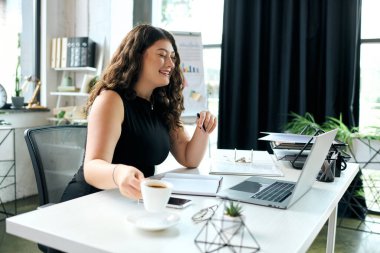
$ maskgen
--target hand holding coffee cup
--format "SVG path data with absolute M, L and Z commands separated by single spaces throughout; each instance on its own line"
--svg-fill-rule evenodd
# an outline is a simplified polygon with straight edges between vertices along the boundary
M 145 180 L 141 182 L 141 191 L 143 199 L 145 209 L 149 212 L 160 212 L 164 211 L 169 199 L 172 192 L 173 185 L 170 183 L 159 180 Z

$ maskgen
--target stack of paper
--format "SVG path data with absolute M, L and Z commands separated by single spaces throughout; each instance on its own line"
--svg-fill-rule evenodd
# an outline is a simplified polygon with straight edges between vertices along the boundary
M 298 161 L 305 161 L 307 157 L 314 142 L 314 136 L 288 133 L 261 132 L 267 135 L 258 139 L 260 140 L 269 141 L 274 154 L 278 160 L 286 160 L 293 161 L 298 155 Z M 333 142 L 334 147 L 332 147 L 331 146 L 331 151 L 335 151 L 335 148 L 339 150 L 345 149 L 346 144 L 335 139 Z M 304 149 L 301 155 L 299 154 L 302 149 Z M 304 146 L 309 143 L 306 147 Z
M 306 143 L 310 142 L 308 149 L 310 149 L 312 145 L 313 142 L 314 144 L 314 136 L 308 135 L 304 135 L 288 133 L 279 133 L 267 132 L 263 132 L 262 133 L 267 135 L 258 139 L 258 140 L 269 141 L 273 143 L 273 147 L 278 149 L 282 148 L 283 149 L 302 149 Z M 337 140 L 333 140 L 333 145 L 340 148 L 346 146 L 346 144 Z

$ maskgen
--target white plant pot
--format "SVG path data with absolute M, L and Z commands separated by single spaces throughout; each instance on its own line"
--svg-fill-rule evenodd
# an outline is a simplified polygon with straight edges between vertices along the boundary
M 377 153 L 378 150 L 380 150 L 380 141 L 378 140 L 373 140 L 354 138 L 353 141 L 351 149 L 351 153 L 352 159 L 351 157 L 350 162 L 354 162 L 358 163 L 363 167 L 361 168 L 365 167 L 365 169 L 378 169 L 379 167 L 378 163 L 380 162 L 380 154 Z
M 245 216 L 243 215 L 236 217 L 232 217 L 227 215 L 223 215 L 221 221 L 220 219 L 221 225 L 220 223 L 221 231 L 226 237 L 228 239 L 235 235 L 239 234 L 244 225 Z
M 351 150 L 351 157 L 350 162 L 358 163 L 362 170 L 362 180 L 365 200 L 366 204 L 366 208 L 371 211 L 380 212 L 380 206 L 379 202 L 380 196 L 378 189 L 378 179 L 380 174 L 379 167 L 380 159 L 380 155 L 378 151 L 380 150 L 380 140 L 370 140 L 363 138 L 354 138 L 352 143 Z

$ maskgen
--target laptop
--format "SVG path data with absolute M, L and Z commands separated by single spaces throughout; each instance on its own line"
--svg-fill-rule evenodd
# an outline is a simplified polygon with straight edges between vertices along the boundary
M 320 170 L 332 144 L 338 129 L 336 129 L 314 137 L 316 139 L 304 164 L 301 174 L 296 182 L 253 176 L 230 188 L 223 190 L 217 194 L 217 197 L 249 203 L 283 209 L 288 208 L 310 190 Z

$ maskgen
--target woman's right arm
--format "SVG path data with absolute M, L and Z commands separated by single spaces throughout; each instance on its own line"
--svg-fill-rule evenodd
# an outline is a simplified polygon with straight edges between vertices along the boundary
M 144 178 L 143 173 L 134 167 L 120 164 L 112 164 L 112 160 L 115 148 L 121 133 L 121 127 L 124 117 L 124 110 L 123 103 L 119 95 L 113 91 L 108 90 L 102 92 L 94 101 L 88 116 L 88 125 L 87 140 L 84 167 L 84 174 L 86 182 L 99 189 L 111 189 L 117 187 L 123 195 L 133 199 L 141 198 L 140 183 Z

